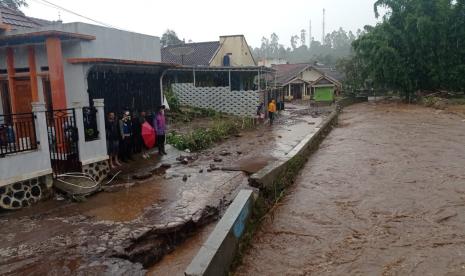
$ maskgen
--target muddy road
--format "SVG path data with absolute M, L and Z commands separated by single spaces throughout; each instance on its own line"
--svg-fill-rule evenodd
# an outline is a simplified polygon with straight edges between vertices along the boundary
M 104 191 L 94 195 L 81 202 L 49 200 L 16 212 L 0 212 L 0 275 L 144 275 L 148 270 L 156 275 L 177 274 L 181 275 L 212 228 L 211 224 L 219 218 L 240 189 L 248 186 L 248 175 L 266 166 L 269 162 L 283 157 L 304 137 L 313 131 L 323 118 L 300 113 L 306 109 L 281 113 L 274 127 L 262 126 L 254 130 L 243 132 L 199 153 L 186 153 L 167 147 L 169 154 L 161 159 L 155 154 L 148 160 L 139 159 L 125 166 L 123 170 L 111 184 L 103 187 Z M 184 163 L 178 160 L 181 155 L 190 160 Z M 151 267 L 162 260 L 157 266 Z
M 366 103 L 348 107 L 340 117 L 339 124 L 321 145 L 319 150 L 311 157 L 288 194 L 274 213 L 273 220 L 267 219 L 257 234 L 243 260 L 243 264 L 236 269 L 236 275 L 465 275 L 465 122 L 459 116 L 421 107 L 396 104 L 372 104 Z

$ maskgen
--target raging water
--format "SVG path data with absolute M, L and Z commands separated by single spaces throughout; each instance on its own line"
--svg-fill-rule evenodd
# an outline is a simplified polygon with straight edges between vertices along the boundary
M 435 110 L 414 106 L 390 104 L 360 104 L 346 109 L 340 119 L 339 128 L 335 128 L 304 167 L 295 184 L 270 219 L 266 220 L 257 234 L 236 275 L 465 275 L 465 124 L 460 117 L 448 114 L 438 114 Z

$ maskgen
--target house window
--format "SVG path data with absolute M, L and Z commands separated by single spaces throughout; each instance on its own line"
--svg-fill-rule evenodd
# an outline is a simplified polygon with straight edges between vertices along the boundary
M 0 112 L 0 114 L 11 114 L 11 101 L 9 93 L 8 83 L 7 81 L 4 81 L 0 82 L 0 102 L 2 110 L 2 112 Z

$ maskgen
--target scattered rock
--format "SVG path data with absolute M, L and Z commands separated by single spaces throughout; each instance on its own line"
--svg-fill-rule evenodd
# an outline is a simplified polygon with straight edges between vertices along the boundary
M 225 150 L 222 151 L 218 154 L 221 156 L 227 156 L 231 155 L 231 153 Z
M 212 170 L 213 169 L 209 168 L 208 167 L 207 172 L 212 172 Z
M 222 159 L 217 157 L 216 159 L 215 157 L 213 161 L 219 163 L 223 161 Z
M 242 154 L 242 151 L 237 151 L 237 154 L 240 155 Z
M 315 122 L 308 122 L 309 125 L 315 125 Z
M 200 168 L 199 173 L 203 173 L 204 171 L 205 170 L 201 169 Z
M 185 174 L 182 179 L 185 183 L 186 182 L 188 178 L 187 174 L 186 176 Z
M 195 160 L 196 160 L 196 156 L 184 156 L 182 155 L 175 159 L 182 164 L 186 165 Z
M 238 138 L 243 137 L 243 135 L 239 133 L 234 135 L 234 136 Z
M 214 164 L 210 164 L 210 170 L 214 171 L 215 170 L 219 170 L 221 169 Z
M 278 135 L 278 138 L 282 138 L 282 136 L 280 135 Z
M 149 178 L 153 175 L 152 174 L 151 172 L 141 172 L 143 173 L 138 173 L 133 175 L 133 179 L 140 180 L 144 180 Z
M 186 149 L 185 151 L 184 149 L 184 152 L 189 153 L 191 153 L 190 149 Z

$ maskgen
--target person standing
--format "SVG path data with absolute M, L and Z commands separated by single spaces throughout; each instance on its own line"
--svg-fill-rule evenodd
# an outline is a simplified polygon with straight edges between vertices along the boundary
M 121 158 L 123 162 L 127 162 L 129 160 L 127 159 L 132 159 L 131 154 L 132 131 L 131 120 L 130 112 L 129 111 L 125 111 L 122 118 L 119 122 L 119 129 L 121 137 Z
M 131 120 L 132 132 L 132 153 L 135 154 L 141 153 L 142 149 L 142 145 L 143 143 L 141 133 L 141 117 L 139 116 L 138 118 L 137 113 L 138 112 L 133 112 L 133 115 Z M 142 113 L 141 111 L 140 116 Z
M 161 105 L 154 119 L 154 124 L 157 137 L 156 139 L 159 153 L 161 155 L 167 155 L 166 150 L 165 152 L 166 126 L 165 109 L 165 105 Z
M 114 112 L 109 112 L 107 118 L 105 126 L 106 131 L 107 151 L 108 151 L 110 167 L 114 168 L 121 165 L 118 160 L 119 146 L 120 134 L 117 120 Z
M 276 104 L 274 99 L 271 101 L 270 102 L 268 106 L 268 111 L 269 115 L 270 127 L 273 124 L 274 118 L 276 111 Z

